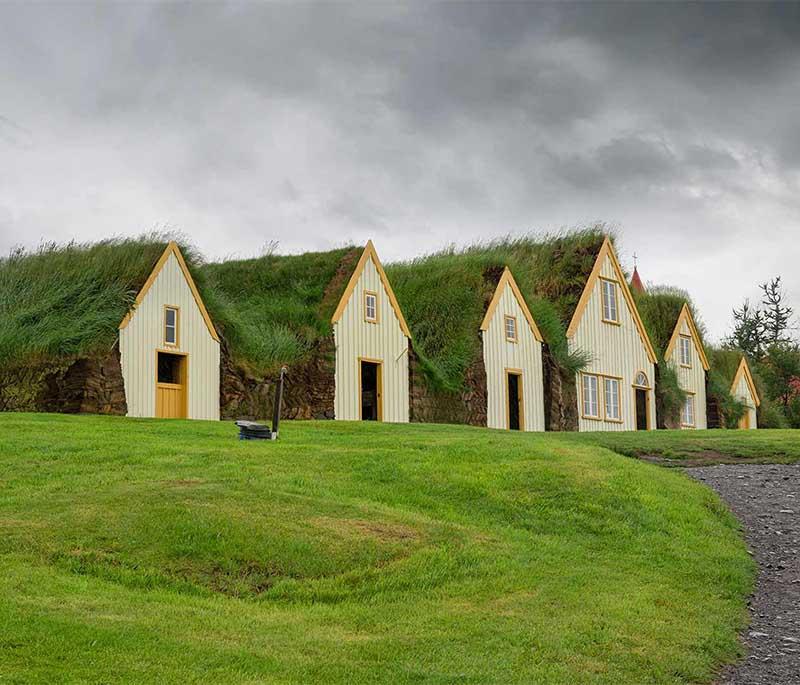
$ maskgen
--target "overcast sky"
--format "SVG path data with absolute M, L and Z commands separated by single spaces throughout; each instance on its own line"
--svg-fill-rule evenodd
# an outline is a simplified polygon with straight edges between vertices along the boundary
M 209 258 L 256 255 L 271 240 L 288 253 L 374 239 L 384 262 L 499 235 L 551 230 L 597 220 L 615 225 L 620 232 L 623 263 L 630 269 L 635 251 L 644 280 L 688 288 L 715 338 L 728 331 L 731 307 L 757 293 L 757 282 L 781 273 L 797 310 L 800 301 L 800 5 L 618 5 L 426 4 L 40 5 L 0 4 L 0 255 L 13 246 L 141 233 L 158 226 L 181 230 Z

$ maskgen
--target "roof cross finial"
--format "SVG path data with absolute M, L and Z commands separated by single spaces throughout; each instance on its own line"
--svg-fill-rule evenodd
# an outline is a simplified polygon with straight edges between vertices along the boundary
M 637 264 L 638 256 L 634 251 L 633 255 L 634 263 L 634 268 L 637 268 Z

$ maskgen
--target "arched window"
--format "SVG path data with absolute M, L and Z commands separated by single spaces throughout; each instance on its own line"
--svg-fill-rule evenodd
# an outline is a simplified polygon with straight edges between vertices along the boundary
M 636 376 L 633 385 L 635 386 L 648 388 L 649 384 L 648 379 L 646 375 L 643 371 L 639 371 Z

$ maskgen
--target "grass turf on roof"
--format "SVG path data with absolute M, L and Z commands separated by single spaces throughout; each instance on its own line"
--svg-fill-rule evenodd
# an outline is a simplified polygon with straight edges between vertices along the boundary
M 664 285 L 652 286 L 642 293 L 634 292 L 637 308 L 644 323 L 651 341 L 655 348 L 659 361 L 663 361 L 665 352 L 673 333 L 681 311 L 684 304 L 688 304 L 703 345 L 706 336 L 704 324 L 700 318 L 688 292 L 679 288 Z
M 360 248 L 350 246 L 326 252 L 311 252 L 298 255 L 268 255 L 258 258 L 206 264 L 201 268 L 213 310 L 217 313 L 219 325 L 235 362 L 256 374 L 269 373 L 282 365 L 295 363 L 305 358 L 321 338 L 331 334 L 332 329 L 330 320 L 362 252 Z
M 117 338 L 119 325 L 168 243 L 169 237 L 158 233 L 134 238 L 104 240 L 94 244 L 69 243 L 65 245 L 48 243 L 31 252 L 19 249 L 0 261 L 0 368 L 10 368 L 58 358 L 89 355 L 109 351 Z M 198 263 L 199 258 L 191 247 L 180 246 L 190 268 Z
M 523 294 L 545 339 L 562 365 L 573 370 L 581 365 L 580 355 L 570 355 L 566 347 L 565 330 L 576 307 L 606 234 L 605 226 L 595 226 L 560 234 L 499 239 L 458 250 L 452 248 L 405 262 L 388 265 L 386 271 L 411 330 L 415 348 L 429 379 L 437 389 L 455 392 L 463 387 L 466 370 L 475 358 L 479 343 L 478 333 L 481 321 L 504 267 L 509 267 Z

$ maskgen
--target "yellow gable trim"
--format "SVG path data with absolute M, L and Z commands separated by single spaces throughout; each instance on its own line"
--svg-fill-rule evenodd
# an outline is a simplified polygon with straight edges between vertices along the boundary
M 215 341 L 219 342 L 219 337 L 208 313 L 194 281 L 176 242 L 171 241 L 162 254 L 136 298 L 133 306 L 123 319 L 119 326 L 120 330 L 125 329 L 129 323 L 136 309 L 142 302 L 171 255 L 175 256 L 181 270 L 204 320 L 211 336 Z
M 731 388 L 731 394 L 735 393 L 737 387 L 742 376 L 744 376 L 756 407 L 760 407 L 760 399 L 756 390 L 755 383 L 745 357 L 743 356 L 733 381 Z
M 378 272 L 380 279 L 399 322 L 402 331 L 407 338 L 411 337 L 408 327 L 390 284 L 371 240 L 369 240 L 365 248 L 331 319 L 333 325 L 340 319 L 349 300 L 362 274 L 368 260 L 372 260 Z
M 665 352 L 663 360 L 667 361 L 671 358 L 678 339 L 680 336 L 681 325 L 685 320 L 690 331 L 692 338 L 701 360 L 702 365 L 707 372 L 711 368 L 708 360 L 700 337 L 695 324 L 691 310 L 685 302 L 680 313 L 674 330 Z
M 574 336 L 599 278 L 605 258 L 609 258 L 611 262 L 630 313 L 633 318 L 643 344 L 646 349 L 650 363 L 658 364 L 656 354 L 640 316 L 631 292 L 618 261 L 609 237 L 606 237 L 600 250 L 569 325 L 567 332 L 567 338 Z
M 480 327 L 480 330 L 487 330 L 506 287 L 510 287 L 522 311 L 536 340 L 540 342 L 544 342 L 543 338 L 510 270 L 507 266 L 498 283 L 493 296 Z

